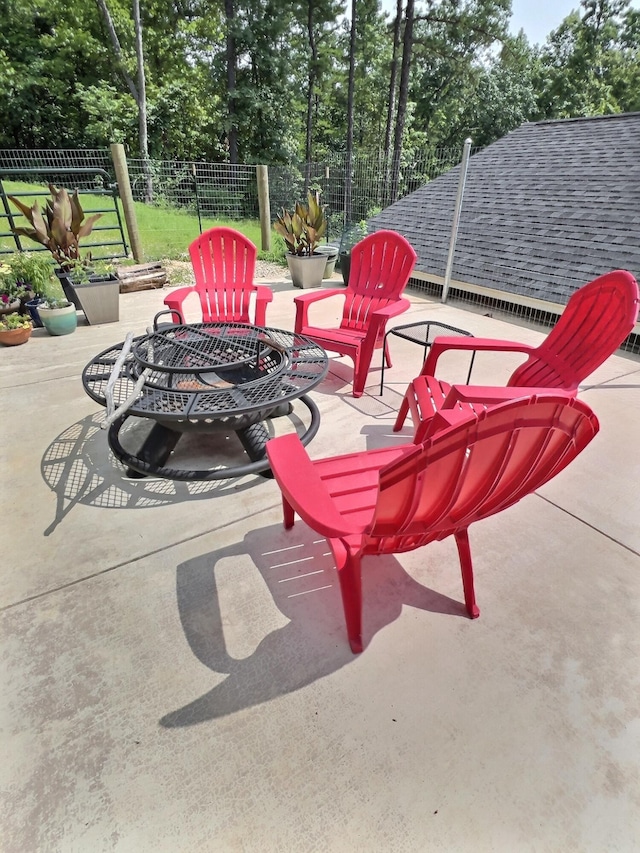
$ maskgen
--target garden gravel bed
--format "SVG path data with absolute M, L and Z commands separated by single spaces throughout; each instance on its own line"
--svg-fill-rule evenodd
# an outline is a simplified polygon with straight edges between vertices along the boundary
M 171 287 L 183 285 L 194 284 L 195 282 L 190 261 L 168 260 L 163 260 L 162 265 L 167 273 L 168 278 L 166 286 Z M 281 281 L 289 277 L 287 266 L 261 260 L 257 260 L 256 264 L 255 277 L 256 280 L 268 280 Z

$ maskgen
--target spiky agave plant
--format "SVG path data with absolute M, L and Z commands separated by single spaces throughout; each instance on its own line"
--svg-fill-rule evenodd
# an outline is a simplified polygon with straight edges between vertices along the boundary
M 313 193 L 309 191 L 306 204 L 297 202 L 293 214 L 284 208 L 274 224 L 275 231 L 283 237 L 291 254 L 302 256 L 312 255 L 326 232 L 327 223 L 323 210 Z
M 24 236 L 46 247 L 62 270 L 69 271 L 80 265 L 87 265 L 91 259 L 90 251 L 81 258 L 79 241 L 90 234 L 95 223 L 103 214 L 98 213 L 86 218 L 80 202 L 77 188 L 71 194 L 64 188 L 49 184 L 51 198 L 47 200 L 43 212 L 37 200 L 29 207 L 14 196 L 7 196 L 30 223 L 30 227 L 20 226 L 12 229 L 17 236 Z

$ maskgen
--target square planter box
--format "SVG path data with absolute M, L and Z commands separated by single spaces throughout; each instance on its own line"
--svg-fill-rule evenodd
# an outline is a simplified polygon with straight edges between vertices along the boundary
M 75 305 L 77 309 L 83 311 L 89 324 L 101 324 L 119 321 L 119 290 L 120 282 L 117 274 L 111 273 L 104 275 L 90 275 L 88 283 L 78 284 L 74 283 L 68 273 L 56 269 L 56 274 L 59 279 L 66 298 Z
M 296 287 L 304 288 L 319 287 L 321 286 L 326 267 L 327 257 L 322 254 L 314 254 L 310 256 L 299 256 L 288 253 L 286 257 L 293 284 Z
M 110 274 L 106 276 L 92 276 L 87 284 L 72 284 L 73 290 L 77 299 L 77 303 L 84 313 L 88 324 L 95 325 L 119 321 L 119 280 L 116 274 Z

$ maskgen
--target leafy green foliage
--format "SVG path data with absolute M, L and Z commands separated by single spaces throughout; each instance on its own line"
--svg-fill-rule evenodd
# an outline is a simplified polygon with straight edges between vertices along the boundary
M 239 163 L 286 164 L 308 155 L 315 165 L 346 148 L 350 7 L 344 0 L 229 0 L 234 14 L 228 26 L 223 2 L 149 0 L 142 5 L 149 153 L 155 159 L 223 161 L 229 159 L 229 134 L 237 133 Z M 402 163 L 410 162 L 416 153 L 444 146 L 460 147 L 465 136 L 484 146 L 528 120 L 640 110 L 640 11 L 630 7 L 629 0 L 583 0 L 541 47 L 531 47 L 524 36 L 513 38 L 507 32 L 511 0 L 431 0 L 417 4 L 402 147 Z M 100 148 L 114 141 L 125 143 L 133 157 L 139 149 L 138 109 L 122 73 L 136 79 L 135 35 L 130 0 L 106 0 L 123 53 L 116 57 L 97 4 L 71 0 L 0 0 L 0 148 Z M 385 135 L 393 29 L 376 0 L 356 0 L 354 151 L 380 149 Z M 233 92 L 228 92 L 227 33 L 233 33 L 236 48 Z M 301 171 L 300 193 L 308 189 L 315 167 Z
M 16 313 L 8 314 L 0 316 L 0 329 L 5 331 L 9 330 L 27 328 L 27 329 L 32 327 L 31 318 L 27 315 Z
M 564 118 L 614 113 L 636 109 L 638 104 L 639 48 L 638 12 L 629 9 L 629 0 L 582 0 L 579 11 L 572 12 L 550 36 L 540 53 L 534 81 L 538 94 L 537 118 Z
M 2 257 L 0 263 L 0 292 L 25 298 L 25 291 L 29 291 L 30 299 L 33 295 L 42 296 L 52 278 L 53 268 L 49 258 L 43 254 L 17 251 L 6 257 Z

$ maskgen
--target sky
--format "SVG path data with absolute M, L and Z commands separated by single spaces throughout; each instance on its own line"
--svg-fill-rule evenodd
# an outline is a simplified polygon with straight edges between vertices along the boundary
M 511 32 L 516 35 L 522 28 L 531 44 L 542 44 L 551 31 L 557 28 L 567 15 L 573 10 L 579 8 L 579 0 L 512 0 Z M 640 8 L 640 0 L 634 0 L 630 6 Z
M 551 31 L 555 30 L 571 11 L 580 7 L 580 0 L 512 0 L 511 33 L 516 34 L 523 28 L 530 44 L 542 44 Z M 382 8 L 390 15 L 394 15 L 396 8 L 396 0 L 382 0 Z M 632 0 L 631 7 L 640 8 L 640 0 Z

